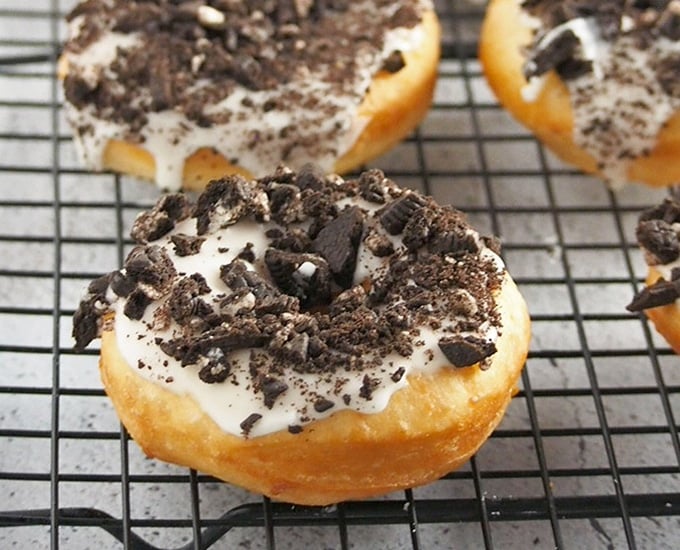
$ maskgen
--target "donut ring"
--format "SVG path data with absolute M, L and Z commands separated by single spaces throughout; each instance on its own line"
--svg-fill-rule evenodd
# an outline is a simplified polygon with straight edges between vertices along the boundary
M 145 376 L 147 357 L 135 361 L 121 346 L 129 347 L 141 337 L 127 331 L 128 308 L 111 299 L 111 289 L 124 286 L 140 255 L 132 252 L 125 271 L 94 282 L 76 314 L 73 333 L 80 348 L 99 333 L 102 339 L 100 369 L 104 386 L 126 428 L 148 456 L 197 469 L 234 484 L 276 499 L 299 504 L 319 505 L 374 496 L 431 482 L 464 463 L 483 443 L 500 421 L 514 393 L 528 351 L 529 321 L 526 304 L 506 271 L 497 272 L 491 251 L 482 245 L 481 256 L 466 251 L 474 247 L 466 229 L 461 235 L 454 253 L 462 262 L 481 261 L 479 282 L 466 278 L 469 292 L 486 298 L 468 311 L 467 331 L 472 330 L 478 312 L 487 311 L 479 330 L 490 325 L 501 327 L 492 349 L 485 344 L 461 355 L 447 355 L 441 365 L 419 372 L 416 357 L 433 357 L 438 353 L 416 342 L 409 358 L 400 358 L 407 368 L 383 408 L 370 413 L 348 407 L 325 411 L 291 430 L 290 421 L 283 418 L 283 428 L 259 435 L 241 423 L 244 433 L 228 433 L 208 411 L 209 405 L 173 388 L 162 365 L 153 366 L 157 374 Z M 399 190 L 377 170 L 362 176 L 364 197 L 382 189 L 391 196 L 386 205 L 421 196 Z M 333 320 L 344 315 L 333 309 L 347 293 L 357 296 L 380 294 L 382 267 L 369 276 L 360 275 L 349 289 L 332 299 Z M 430 221 L 445 211 L 429 200 L 415 211 Z M 290 391 L 296 387 L 295 373 L 289 368 L 287 381 Z M 349 197 L 355 195 L 357 182 L 341 183 L 334 182 L 350 190 Z M 243 180 L 232 178 L 215 185 L 241 185 Z M 368 215 L 363 243 L 367 246 L 371 223 Z M 380 265 L 397 265 L 398 246 L 391 259 Z M 212 254 L 209 248 L 197 254 L 205 262 Z M 157 312 L 144 314 L 142 324 L 156 318 Z M 383 399 L 375 392 L 364 404 L 374 403 Z M 427 311 L 438 303 L 433 297 L 431 302 L 420 303 Z M 284 409 L 274 407 L 271 417 L 276 421 Z M 147 215 L 140 223 L 147 232 L 151 224 Z M 350 202 L 364 206 L 369 203 L 356 196 Z M 267 390 L 262 388 L 255 396 L 267 399 Z M 357 265 L 363 265 L 366 256 L 361 251 Z M 351 403 L 363 401 L 352 393 Z M 428 338 L 420 327 L 419 333 L 424 342 Z M 241 246 L 229 239 L 229 245 L 237 249 Z M 343 364 L 352 365 L 349 354 Z M 206 192 L 215 193 L 214 183 Z M 153 338 L 165 337 L 160 330 Z M 235 379 L 239 388 L 247 385 Z
M 291 133 L 288 142 L 306 140 L 314 143 L 300 148 L 299 158 L 312 159 L 329 172 L 346 173 L 389 150 L 408 135 L 424 117 L 431 104 L 438 70 L 440 33 L 439 21 L 426 0 L 401 1 L 403 7 L 420 6 L 423 11 L 419 26 L 417 47 L 404 44 L 400 54 L 402 66 L 395 69 L 376 71 L 362 99 L 337 120 L 343 124 L 363 124 L 360 133 L 353 130 L 341 138 L 318 136 L 310 128 Z M 84 163 L 90 168 L 110 170 L 156 182 L 163 187 L 173 189 L 202 190 L 210 180 L 234 173 L 246 177 L 261 176 L 272 171 L 281 160 L 300 168 L 296 158 L 284 158 L 285 142 L 280 156 L 264 142 L 257 146 L 263 151 L 256 155 L 257 159 L 242 162 L 234 158 L 240 149 L 212 146 L 222 142 L 218 136 L 204 144 L 198 139 L 196 148 L 187 151 L 178 173 L 170 176 L 157 174 L 157 161 L 164 167 L 176 160 L 166 153 L 158 158 L 142 143 L 144 133 L 124 127 L 114 132 L 106 130 L 106 118 L 102 122 L 95 116 L 82 121 L 82 111 L 88 100 L 76 106 L 77 86 L 65 85 L 69 120 L 74 130 L 74 137 Z M 77 41 L 79 33 L 74 29 L 59 63 L 59 76 L 67 84 L 70 77 L 96 69 L 79 59 Z M 101 154 L 93 153 L 91 142 L 87 137 L 93 124 L 103 136 L 111 136 L 101 148 Z M 329 147 L 336 147 L 334 139 L 339 139 L 339 148 L 332 158 L 327 155 L 313 158 L 314 149 L 325 150 L 317 144 L 327 141 Z M 250 105 L 242 110 L 248 116 L 261 118 L 267 114 Z M 274 132 L 263 123 L 261 128 L 254 127 L 251 131 Z M 225 136 L 230 132 L 229 123 L 220 125 Z M 243 134 L 239 139 L 243 143 L 249 137 Z M 240 118 L 236 111 L 231 119 Z M 90 15 L 84 17 L 100 17 L 97 13 Z M 129 139 L 124 137 L 125 132 L 131 135 Z M 192 123 L 185 119 L 180 124 Z M 79 18 L 78 11 L 72 17 Z
M 488 83 L 501 104 L 521 123 L 533 132 L 542 143 L 562 160 L 577 167 L 585 172 L 607 178 L 593 153 L 576 144 L 574 138 L 574 113 L 570 93 L 565 83 L 553 69 L 545 75 L 540 91 L 533 101 L 526 101 L 521 93 L 528 83 L 522 71 L 527 59 L 522 51 L 532 42 L 532 29 L 522 21 L 522 13 L 519 0 L 493 0 L 489 3 L 481 31 L 479 56 Z M 680 164 L 677 159 L 680 148 L 680 113 L 676 109 L 657 134 L 656 141 L 647 155 L 638 156 L 628 162 L 621 181 L 611 180 L 612 185 L 620 184 L 624 181 L 638 182 L 657 187 L 671 186 L 680 181 Z

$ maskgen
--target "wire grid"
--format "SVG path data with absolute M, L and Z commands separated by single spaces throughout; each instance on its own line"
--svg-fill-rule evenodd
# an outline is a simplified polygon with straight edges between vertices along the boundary
M 628 315 L 623 308 L 643 279 L 645 268 L 632 238 L 635 220 L 640 210 L 659 201 L 663 193 L 632 186 L 616 193 L 554 160 L 498 107 L 484 83 L 474 52 L 483 6 L 462 1 L 437 2 L 444 32 L 443 57 L 434 107 L 415 135 L 375 163 L 402 185 L 418 188 L 465 210 L 478 229 L 502 236 L 505 260 L 529 303 L 533 324 L 532 350 L 517 393 L 501 426 L 468 465 L 433 484 L 368 501 L 315 509 L 275 503 L 194 472 L 146 459 L 121 428 L 101 388 L 96 367 L 96 348 L 78 356 L 71 351 L 70 317 L 89 279 L 119 266 L 131 244 L 126 233 L 136 212 L 153 204 L 158 192 L 150 185 L 107 174 L 88 174 L 79 167 L 61 111 L 61 93 L 54 74 L 68 4 L 45 0 L 25 5 L 16 0 L 0 0 L 0 285 L 0 547 L 124 548 L 482 548 L 677 548 L 680 540 L 680 448 L 675 417 L 680 401 L 679 361 L 642 318 Z

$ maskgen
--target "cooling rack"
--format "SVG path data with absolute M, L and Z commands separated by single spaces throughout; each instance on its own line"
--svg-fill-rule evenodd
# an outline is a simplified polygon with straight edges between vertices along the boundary
M 98 381 L 96 348 L 79 355 L 71 351 L 70 317 L 89 279 L 117 267 L 131 245 L 126 232 L 137 211 L 151 205 L 158 193 L 149 185 L 107 174 L 88 174 L 79 167 L 61 111 L 61 92 L 54 76 L 59 44 L 64 36 L 63 16 L 73 2 L 0 0 L 0 533 L 1 548 L 323 548 L 677 548 L 680 544 L 680 447 L 675 416 L 680 405 L 680 362 L 641 317 L 629 315 L 623 308 L 643 280 L 645 268 L 633 240 L 637 213 L 660 200 L 663 193 L 632 186 L 616 193 L 556 161 L 498 107 L 483 80 L 474 54 L 483 7 L 480 2 L 442 1 L 437 3 L 444 30 L 443 55 L 434 108 L 416 133 L 394 151 L 374 163 L 403 185 L 418 188 L 467 211 L 474 225 L 502 236 L 505 259 L 529 303 L 533 322 L 531 353 L 517 394 L 501 426 L 468 465 L 433 484 L 373 500 L 318 509 L 271 502 L 198 473 L 146 459 L 118 423 Z

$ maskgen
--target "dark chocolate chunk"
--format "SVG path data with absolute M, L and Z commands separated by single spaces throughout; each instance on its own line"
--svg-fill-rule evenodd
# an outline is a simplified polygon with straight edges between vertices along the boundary
M 281 349 L 282 355 L 288 360 L 298 365 L 307 360 L 307 357 L 309 345 L 309 336 L 305 333 L 300 333 L 284 344 L 284 345 Z
M 124 274 L 120 271 L 116 271 L 112 273 L 110 281 L 111 288 L 116 295 L 120 297 L 127 297 L 136 287 L 136 282 Z
M 194 318 L 205 319 L 214 312 L 212 307 L 202 299 L 199 296 L 209 293 L 210 289 L 202 275 L 197 272 L 189 277 L 185 277 L 176 282 L 173 286 L 168 299 L 167 304 L 168 311 L 171 317 L 181 325 L 189 325 Z
M 299 188 L 301 190 L 310 189 L 315 191 L 319 191 L 324 187 L 325 179 L 325 175 L 322 169 L 315 164 L 307 163 L 300 168 L 295 179 L 295 183 Z
M 112 274 L 106 274 L 95 279 L 89 283 L 88 288 L 88 293 L 92 295 L 96 295 L 101 297 L 105 297 L 107 291 L 111 280 Z
M 227 327 L 219 326 L 213 329 L 206 330 L 199 336 L 191 341 L 190 345 L 185 355 L 182 359 L 182 365 L 194 364 L 201 356 L 205 356 L 215 348 L 220 349 L 225 354 L 240 349 L 263 347 L 270 340 L 270 336 L 263 334 L 258 328 L 254 322 L 243 326 L 232 324 Z
M 194 237 L 182 234 L 176 234 L 171 236 L 171 242 L 173 243 L 175 252 L 178 256 L 183 257 L 198 254 L 205 239 L 200 237 Z
M 389 256 L 394 253 L 394 246 L 391 240 L 386 236 L 372 230 L 364 239 L 364 244 L 368 250 L 369 250 L 377 257 L 384 257 Z
M 406 64 L 402 52 L 398 50 L 395 50 L 386 58 L 381 69 L 390 73 L 396 73 L 400 71 Z
M 152 301 L 143 291 L 137 289 L 128 296 L 123 312 L 128 318 L 135 320 L 139 320 L 142 318 L 147 307 Z
M 390 377 L 392 381 L 396 383 L 400 381 L 403 377 L 405 373 L 405 368 L 402 366 L 392 373 Z
M 281 233 L 275 237 L 269 237 L 272 239 L 271 246 L 278 249 L 297 253 L 308 252 L 312 241 L 305 231 L 299 228 L 292 227 L 286 234 Z
M 253 263 L 256 259 L 256 257 L 253 249 L 254 245 L 249 241 L 244 248 L 237 254 L 237 258 L 241 259 L 250 263 Z
M 366 200 L 373 203 L 382 204 L 386 203 L 386 195 L 384 187 L 385 175 L 380 169 L 373 169 L 363 172 L 360 176 L 358 182 L 360 196 Z
M 261 382 L 260 387 L 264 397 L 264 403 L 267 408 L 271 409 L 279 396 L 288 390 L 288 385 L 284 382 L 278 379 L 271 377 L 265 377 L 265 379 Z
M 265 263 L 274 282 L 283 293 L 299 298 L 302 307 L 311 307 L 315 305 L 327 304 L 330 300 L 331 290 L 331 279 L 328 263 L 321 257 L 310 254 L 299 254 L 286 252 L 269 247 L 265 253 Z
M 290 184 L 273 183 L 268 188 L 268 194 L 272 218 L 278 223 L 285 225 L 297 221 L 302 211 L 302 203 L 300 197 L 300 190 L 296 185 Z
M 475 364 L 494 354 L 496 350 L 495 344 L 484 339 L 473 336 L 466 336 L 454 335 L 441 338 L 438 343 L 440 349 L 451 363 L 454 367 L 467 367 Z
M 643 247 L 656 258 L 659 263 L 664 264 L 671 263 L 680 257 L 680 240 L 678 237 L 678 233 L 673 226 L 663 220 L 646 220 L 639 223 L 636 230 L 636 236 L 639 243 Z
M 208 384 L 222 383 L 227 379 L 231 371 L 231 367 L 225 354 L 220 348 L 213 348 L 208 351 L 204 357 L 205 364 L 200 368 L 198 375 L 200 380 Z
M 680 55 L 670 55 L 659 61 L 656 67 L 656 77 L 664 92 L 674 98 L 680 98 Z
M 166 290 L 176 275 L 176 271 L 172 262 L 167 253 L 162 247 L 155 245 L 148 245 L 144 247 L 140 246 L 133 249 L 128 256 L 125 263 L 126 276 L 138 283 L 143 283 L 151 287 L 160 294 Z
M 189 215 L 189 205 L 186 196 L 182 194 L 177 193 L 163 196 L 151 210 L 140 213 L 136 218 L 131 229 L 131 237 L 140 244 L 144 244 L 158 239 L 172 230 L 177 222 L 187 218 Z
M 303 430 L 302 426 L 298 425 L 291 425 L 289 426 L 288 427 L 288 432 L 295 435 L 299 434 L 303 432 Z
M 359 208 L 353 207 L 345 210 L 336 218 L 324 226 L 312 242 L 312 250 L 318 253 L 326 260 L 336 282 L 343 288 L 349 288 L 352 284 L 356 265 L 357 255 L 363 231 L 364 214 Z
M 243 434 L 247 436 L 251 431 L 254 426 L 262 417 L 262 415 L 257 413 L 252 413 L 244 420 L 239 424 Z
M 360 389 L 359 396 L 368 401 L 372 400 L 373 393 L 376 390 L 380 383 L 380 379 L 370 377 L 369 375 L 365 375 L 362 381 L 362 385 Z
M 658 281 L 640 291 L 626 307 L 630 312 L 637 312 L 674 303 L 680 296 L 680 279 L 669 281 L 660 278 Z
M 382 225 L 389 234 L 396 235 L 402 232 L 405 226 L 415 211 L 423 207 L 426 203 L 422 196 L 416 193 L 409 193 L 401 198 L 389 204 L 380 211 L 380 221 Z
M 258 191 L 253 183 L 247 181 L 240 176 L 234 175 L 218 180 L 213 180 L 199 197 L 193 214 L 196 219 L 197 234 L 202 235 L 208 232 L 212 223 L 221 228 L 234 224 L 242 217 L 248 215 L 253 215 L 256 220 L 262 221 L 268 217 L 269 211 L 266 201 L 257 197 Z
M 364 289 L 361 285 L 357 285 L 344 291 L 337 296 L 330 305 L 329 312 L 332 318 L 346 312 L 352 312 L 365 304 L 366 298 L 366 293 Z
M 314 410 L 319 413 L 322 413 L 334 407 L 335 403 L 328 399 L 321 397 L 314 402 Z
M 72 335 L 75 340 L 75 350 L 80 351 L 84 350 L 90 342 L 98 336 L 99 326 L 99 320 L 101 316 L 101 311 L 96 305 L 96 299 L 90 299 L 81 301 L 78 308 L 75 313 L 73 319 Z
M 539 42 L 536 50 L 524 67 L 524 74 L 526 79 L 537 76 L 541 76 L 562 63 L 572 58 L 577 50 L 580 46 L 580 41 L 571 29 L 566 29 L 547 43 Z

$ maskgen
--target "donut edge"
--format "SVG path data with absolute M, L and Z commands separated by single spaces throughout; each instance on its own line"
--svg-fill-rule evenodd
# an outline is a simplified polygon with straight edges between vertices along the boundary
M 444 368 L 433 375 L 416 375 L 409 377 L 409 385 L 395 394 L 384 411 L 374 414 L 343 411 L 307 425 L 301 434 L 294 435 L 285 431 L 250 439 L 244 439 L 225 433 L 201 411 L 192 398 L 178 395 L 138 376 L 122 357 L 113 331 L 103 332 L 100 367 L 103 384 L 122 422 L 147 456 L 193 468 L 252 491 L 295 504 L 325 505 L 346 500 L 366 498 L 428 483 L 459 467 L 475 453 L 499 423 L 513 395 L 527 355 L 530 336 L 530 323 L 525 301 L 507 273 L 497 301 L 503 324 L 503 331 L 488 371 L 475 366 L 463 369 Z

